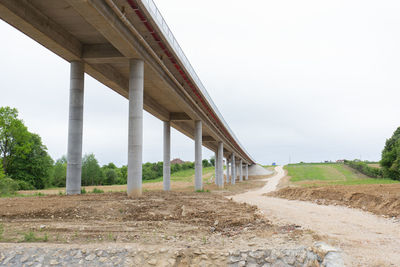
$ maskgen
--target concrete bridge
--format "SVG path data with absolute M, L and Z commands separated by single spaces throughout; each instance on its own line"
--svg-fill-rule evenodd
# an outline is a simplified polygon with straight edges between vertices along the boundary
M 194 140 L 195 166 L 195 190 L 202 190 L 202 145 L 216 152 L 216 184 L 222 188 L 224 184 L 223 161 L 225 157 L 227 164 L 227 182 L 233 183 L 248 178 L 248 166 L 255 163 L 224 120 L 152 0 L 0 0 L 0 18 L 71 63 L 70 83 L 67 184 L 67 194 L 79 194 L 81 187 L 84 81 L 85 72 L 129 100 L 128 175 L 128 196 L 139 196 L 142 192 L 143 109 L 147 111 L 164 122 L 164 169 L 163 174 L 164 190 L 170 190 L 170 128 L 173 127 Z

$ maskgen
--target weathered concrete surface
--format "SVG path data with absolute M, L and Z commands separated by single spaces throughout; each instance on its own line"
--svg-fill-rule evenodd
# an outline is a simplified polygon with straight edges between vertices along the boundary
M 203 189 L 202 176 L 202 122 L 200 121 L 195 121 L 195 135 L 194 133 L 195 139 L 195 190 L 201 190 Z
M 168 121 L 164 121 L 163 126 L 163 188 L 165 191 L 169 191 L 171 187 L 171 180 L 170 182 L 171 174 L 171 131 L 170 122 Z
M 129 112 L 128 147 L 128 167 L 127 190 L 128 197 L 136 197 L 142 195 L 142 162 L 143 140 L 143 101 L 144 67 L 144 61 L 137 59 L 130 60 L 129 97 Z
M 76 194 L 80 194 L 81 190 L 81 177 L 82 155 L 82 145 L 83 123 L 84 92 L 84 63 L 77 61 L 71 62 L 70 75 L 70 86 L 69 109 L 69 117 L 68 140 L 67 162 L 66 187 L 66 193 L 69 195 Z

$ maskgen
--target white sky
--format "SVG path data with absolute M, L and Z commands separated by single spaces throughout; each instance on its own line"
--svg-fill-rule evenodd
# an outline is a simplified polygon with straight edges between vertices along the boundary
M 393 0 L 302 0 L 269 0 L 265 1 L 209 0 L 198 1 L 158 0 L 156 3 L 211 96 L 226 120 L 239 139 L 256 161 L 266 164 L 294 162 L 361 158 L 378 161 L 385 142 L 400 124 L 400 2 Z M 4 22 L 0 21 L 0 106 L 16 107 L 29 130 L 39 134 L 55 160 L 66 153 L 67 138 L 69 74 L 69 64 Z M 127 156 L 128 101 L 86 75 L 84 121 L 84 153 L 94 153 L 102 165 L 113 161 L 118 165 L 125 164 Z M 144 161 L 162 161 L 162 122 L 146 113 L 144 119 Z M 172 136 L 172 157 L 194 160 L 194 142 L 174 130 Z M 214 153 L 204 148 L 203 157 L 208 158 Z

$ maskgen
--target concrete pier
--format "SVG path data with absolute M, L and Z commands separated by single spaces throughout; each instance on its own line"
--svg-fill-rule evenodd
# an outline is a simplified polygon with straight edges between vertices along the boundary
M 144 61 L 137 59 L 130 59 L 129 82 L 129 119 L 128 142 L 128 168 L 127 191 L 128 197 L 136 197 L 142 195 L 142 161 L 143 139 L 143 101 L 144 79 Z
M 202 176 L 202 122 L 200 121 L 195 121 L 195 131 L 194 135 L 195 143 L 195 190 L 201 190 L 203 189 Z
M 66 195 L 81 194 L 81 180 L 82 158 L 82 145 L 83 123 L 84 88 L 84 63 L 77 61 L 72 61 L 70 69 L 70 86 L 69 109 L 68 143 L 67 160 L 66 189 Z
M 219 150 L 215 151 L 215 157 L 214 155 L 215 159 L 214 165 L 215 169 L 215 183 L 217 186 L 219 182 L 218 177 L 218 151 Z
M 223 165 L 223 142 L 219 142 L 218 145 L 218 180 L 218 186 L 219 188 L 223 188 L 224 184 Z
M 230 181 L 230 176 L 229 178 L 230 174 L 230 164 L 229 160 L 230 161 L 228 157 L 226 159 L 226 183 L 229 183 Z
M 169 191 L 170 189 L 171 163 L 170 154 L 171 156 L 171 131 L 170 122 L 168 121 L 164 121 L 163 126 L 163 187 L 164 191 Z
M 235 153 L 232 153 L 231 159 L 232 175 L 231 180 L 231 184 L 234 185 L 236 181 L 236 168 Z
M 240 159 L 239 164 L 239 179 L 242 183 L 243 179 L 243 161 L 244 160 Z
M 246 164 L 246 180 L 248 180 L 248 168 L 249 164 L 247 162 Z

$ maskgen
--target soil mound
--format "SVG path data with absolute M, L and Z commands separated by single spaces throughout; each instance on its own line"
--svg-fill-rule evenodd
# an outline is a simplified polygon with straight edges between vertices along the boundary
M 312 201 L 319 204 L 332 205 L 342 205 L 350 207 L 357 208 L 371 212 L 375 214 L 393 217 L 400 217 L 400 185 L 390 184 L 392 185 L 367 185 L 345 186 L 308 187 L 287 187 L 268 195 L 294 200 Z

